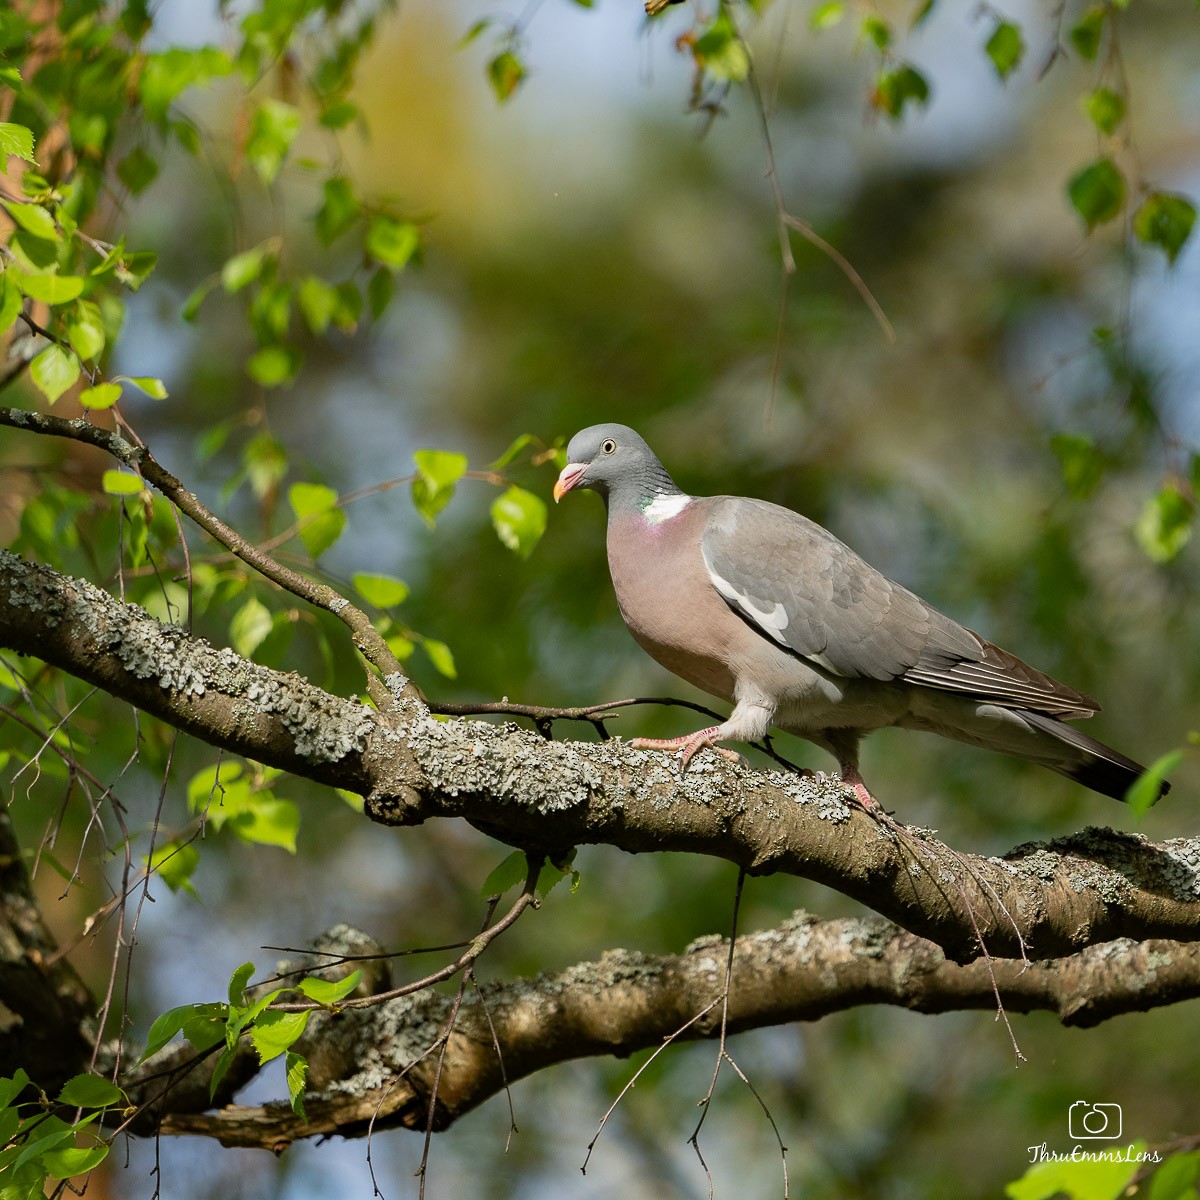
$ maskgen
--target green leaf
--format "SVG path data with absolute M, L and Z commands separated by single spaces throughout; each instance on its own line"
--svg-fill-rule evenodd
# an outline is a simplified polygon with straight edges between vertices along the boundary
M 197 1053 L 202 1053 L 223 1039 L 227 1006 L 220 1003 L 189 1004 L 170 1009 L 155 1020 L 147 1036 L 146 1046 L 138 1062 L 145 1061 L 164 1047 L 181 1031 Z
M 162 400 L 168 398 L 168 392 L 162 380 L 154 377 L 139 377 L 117 376 L 114 382 L 130 382 L 153 399 Z
M 528 558 L 545 530 L 547 518 L 547 507 L 544 501 L 532 493 L 514 485 L 510 487 L 494 501 L 491 507 L 491 516 L 494 527 L 502 543 L 523 558 Z
M 102 480 L 102 489 L 107 494 L 117 496 L 132 496 L 141 493 L 145 486 L 141 477 L 135 474 L 115 469 L 103 471 Z
M 1183 750 L 1175 750 L 1162 755 L 1147 767 L 1127 791 L 1124 798 L 1134 815 L 1144 815 L 1159 799 L 1162 782 L 1179 766 L 1183 759 Z
M 910 28 L 915 29 L 921 26 L 929 16 L 935 7 L 936 0 L 921 0 L 915 12 L 910 21 Z
M 1099 131 L 1106 135 L 1111 135 L 1124 118 L 1126 107 L 1124 98 L 1119 94 L 1106 87 L 1100 87 L 1083 94 L 1080 101 L 1081 109 Z
M 1195 1200 L 1197 1194 L 1195 1188 L 1200 1172 L 1200 1150 L 1188 1153 L 1171 1155 L 1154 1173 L 1150 1182 L 1148 1200 Z
M 228 1014 L 228 1006 L 219 1002 L 187 1006 L 181 1029 L 183 1035 L 197 1053 L 202 1053 L 220 1042 L 225 1036 L 224 1032 Z
M 158 875 L 172 892 L 186 891 L 193 896 L 197 895 L 190 881 L 200 861 L 200 854 L 194 845 L 175 841 L 171 841 L 155 849 L 147 864 L 150 870 Z
M 98 305 L 86 300 L 78 300 L 74 307 L 74 311 L 68 314 L 66 320 L 66 329 L 68 340 L 72 348 L 81 359 L 93 359 L 98 357 L 104 349 L 106 339 L 101 312 Z
M 124 1102 L 124 1093 L 110 1081 L 99 1076 L 88 1074 L 81 1074 L 73 1077 L 64 1084 L 57 1098 L 59 1103 L 76 1108 L 101 1108 Z
M 299 533 L 304 545 L 312 557 L 316 558 L 336 542 L 343 532 L 346 522 L 345 512 L 335 506 L 339 496 L 334 489 L 319 484 L 295 483 L 288 491 L 289 502 L 300 524 Z
M 419 245 L 419 235 L 416 225 L 384 216 L 376 216 L 371 220 L 364 242 L 364 248 L 370 257 L 394 270 L 403 269 Z
M 909 103 L 924 105 L 929 101 L 930 89 L 924 76 L 911 65 L 902 64 L 896 67 L 884 70 L 878 77 L 872 99 L 874 104 L 894 119 L 900 119 Z
M 375 607 L 383 609 L 394 607 L 402 603 L 410 593 L 408 585 L 400 579 L 387 575 L 378 574 L 356 573 L 352 581 L 356 590 L 367 602 Z
M 51 345 L 36 356 L 29 367 L 31 379 L 52 405 L 78 380 L 81 370 L 79 360 L 73 352 L 57 345 Z
M 390 304 L 394 293 L 395 284 L 391 270 L 385 267 L 379 267 L 370 277 L 367 287 L 367 298 L 372 317 L 376 320 L 380 319 Z
M 1134 528 L 1135 538 L 1147 556 L 1157 563 L 1166 564 L 1176 557 L 1190 539 L 1194 513 L 1190 501 L 1173 485 L 1168 485 L 1147 500 Z
M 181 1031 L 184 1023 L 184 1011 L 195 1009 L 193 1005 L 175 1007 L 160 1015 L 153 1023 L 148 1033 L 146 1045 L 138 1062 L 144 1061 L 159 1051 Z
M 153 121 L 164 121 L 171 104 L 189 87 L 205 83 L 214 78 L 229 74 L 234 67 L 229 55 L 214 47 L 205 47 L 194 49 L 174 47 L 163 52 L 146 54 L 138 84 L 139 93 L 144 113 Z
M 520 435 L 513 441 L 499 458 L 489 465 L 489 469 L 496 471 L 502 470 L 510 464 L 524 448 L 535 440 L 531 434 L 526 433 Z
M 157 264 L 157 255 L 149 250 L 125 254 L 116 262 L 115 269 L 118 279 L 133 291 L 138 290 Z
M 1071 496 L 1077 499 L 1084 499 L 1092 493 L 1102 478 L 1105 465 L 1104 456 L 1097 451 L 1091 438 L 1086 436 L 1058 433 L 1051 438 L 1051 449 L 1059 460 L 1063 479 Z
M 296 854 L 296 839 L 300 826 L 300 811 L 293 802 L 275 797 L 269 793 L 250 794 L 226 823 L 235 835 L 247 843 L 279 847 Z
M 51 1116 L 38 1123 L 37 1130 L 42 1136 L 26 1142 L 12 1162 L 12 1169 L 18 1169 L 29 1161 L 39 1159 L 48 1151 L 73 1138 L 77 1127 L 70 1125 L 56 1117 Z M 90 1124 L 97 1114 L 93 1114 L 79 1124 Z
M 360 207 L 349 180 L 336 175 L 323 183 L 323 202 L 315 217 L 316 232 L 323 244 L 328 245 L 352 226 L 359 216 Z
M 492 24 L 493 18 L 484 16 L 473 23 L 455 45 L 455 49 L 463 49 L 475 41 Z
M 229 633 L 234 649 L 244 657 L 250 657 L 272 631 L 273 618 L 269 609 L 257 599 L 252 597 L 236 612 L 230 622 Z
M 0 334 L 7 332 L 16 321 L 23 307 L 23 295 L 13 280 L 6 271 L 0 275 Z
M 0 156 L 14 155 L 30 162 L 34 162 L 33 154 L 34 140 L 32 130 L 23 125 L 6 122 L 0 122 Z
M 535 887 L 537 894 L 544 900 L 552 890 L 567 878 L 571 879 L 571 889 L 572 894 L 578 891 L 581 877 L 579 871 L 547 861 L 540 868 Z
M 363 973 L 361 969 L 357 969 L 341 979 L 332 981 L 314 977 L 306 977 L 298 984 L 298 990 L 307 997 L 324 1006 L 332 1006 L 349 996 L 355 989 L 361 980 Z
M 344 789 L 334 788 L 336 793 L 352 810 L 361 815 L 365 810 L 365 802 L 362 796 Z
M 296 295 L 299 306 L 311 331 L 318 335 L 325 333 L 337 309 L 338 299 L 336 289 L 325 280 L 317 276 L 309 275 L 304 278 L 298 286 Z
M 48 1150 L 41 1155 L 41 1162 L 48 1176 L 54 1179 L 65 1180 L 92 1170 L 106 1158 L 110 1148 L 105 1144 L 101 1143 L 85 1148 L 70 1147 Z
M 526 77 L 526 69 L 520 59 L 510 50 L 504 50 L 491 59 L 487 65 L 487 75 L 497 99 L 503 103 L 511 98 Z
M 1090 164 L 1074 175 L 1068 184 L 1068 195 L 1070 202 L 1085 222 L 1089 231 L 1097 225 L 1108 221 L 1119 215 L 1125 200 L 1125 183 L 1123 175 L 1112 160 L 1106 157 Z
M 344 332 L 351 334 L 355 331 L 358 321 L 361 316 L 363 304 L 362 297 L 356 284 L 351 280 L 347 280 L 337 286 L 336 290 L 338 302 L 333 319 L 335 325 Z
M 1073 1200 L 1118 1200 L 1140 1167 L 1136 1156 L 1146 1149 L 1146 1142 L 1139 1141 L 1129 1144 L 1128 1156 L 1132 1161 L 1116 1161 L 1084 1159 L 1076 1161 L 1038 1163 L 1030 1167 L 1020 1179 L 1006 1186 L 1004 1195 L 1010 1200 L 1047 1200 L 1064 1193 Z
M 892 39 L 891 30 L 886 21 L 874 14 L 867 14 L 862 20 L 860 31 L 861 37 L 872 42 L 878 50 L 886 50 L 890 44 Z
M 195 774 L 189 782 L 187 792 L 189 811 L 196 813 L 203 811 L 210 803 L 220 804 L 223 792 L 243 775 L 243 766 L 235 761 L 227 761 L 204 768 Z
M 286 452 L 280 443 L 268 434 L 264 433 L 255 436 L 246 445 L 243 451 L 243 460 L 247 477 L 256 496 L 261 499 L 265 498 L 287 473 L 288 463 Z
M 809 25 L 814 30 L 824 30 L 834 27 L 844 19 L 845 13 L 845 7 L 844 0 L 828 0 L 828 2 L 818 4 L 810 16 Z
M 5 201 L 4 206 L 16 224 L 34 236 L 49 241 L 59 241 L 60 235 L 53 217 L 47 210 L 36 204 Z
M 277 387 L 291 382 L 299 371 L 302 364 L 302 357 L 298 350 L 282 345 L 272 345 L 261 348 L 247 360 L 246 367 L 248 374 L 260 385 L 267 388 Z
M 17 1068 L 13 1076 L 0 1078 L 0 1108 L 9 1107 L 30 1083 L 30 1078 L 23 1068 Z
M 714 20 L 693 43 L 692 52 L 697 63 L 716 79 L 732 82 L 741 82 L 748 76 L 750 62 L 747 50 L 727 13 L 722 9 Z
M 1095 5 L 1087 11 L 1069 32 L 1069 39 L 1078 53 L 1088 61 L 1094 60 L 1098 54 L 1106 18 L 1106 8 L 1102 5 Z
M 79 297 L 84 289 L 85 281 L 82 277 L 49 273 L 26 273 L 19 271 L 12 271 L 13 278 L 24 294 L 35 300 L 54 305 L 66 303 Z
M 420 643 L 436 670 L 445 677 L 453 679 L 457 677 L 456 667 L 451 650 L 445 643 L 433 639 L 425 638 Z
M 290 1101 L 293 1112 L 304 1120 L 305 1117 L 303 1099 L 309 1068 L 307 1060 L 304 1056 L 289 1050 L 285 1058 L 285 1069 Z
M 413 503 L 422 518 L 430 528 L 434 527 L 437 516 L 453 496 L 456 483 L 468 468 L 468 457 L 460 453 L 423 449 L 415 452 L 413 457 L 418 469 L 418 475 L 412 486 Z
M 523 884 L 527 876 L 529 868 L 525 853 L 515 850 L 507 856 L 489 873 L 479 891 L 480 898 L 485 899 L 503 894 L 512 888 Z
M 1159 246 L 1166 254 L 1169 263 L 1173 264 L 1191 233 L 1196 219 L 1196 209 L 1189 199 L 1180 195 L 1162 192 L 1152 192 L 1140 205 L 1133 218 L 1133 230 L 1137 238 L 1146 244 Z
M 228 987 L 228 1003 L 233 1006 L 238 1006 L 246 1003 L 245 990 L 255 971 L 255 964 L 249 961 L 240 965 L 231 975 Z
M 275 99 L 267 99 L 256 109 L 251 124 L 244 154 L 264 185 L 270 185 L 277 177 L 300 127 L 300 113 L 294 106 Z
M 1001 21 L 996 26 L 985 46 L 985 50 L 1002 80 L 1006 80 L 1019 64 L 1025 49 L 1019 26 L 1007 21 Z
M 210 1081 L 210 1102 L 214 1099 L 218 1088 L 225 1074 L 232 1063 L 235 1051 L 235 1043 L 231 1042 L 227 1036 L 225 1046 L 216 1059 Z
M 304 1032 L 311 1014 L 310 1010 L 301 1012 L 285 1012 L 265 1011 L 256 1020 L 250 1032 L 251 1041 L 259 1057 L 260 1066 L 285 1053 Z
M 183 320 L 190 322 L 194 321 L 204 301 L 219 281 L 219 276 L 213 275 L 204 280 L 194 288 L 185 301 L 180 314 Z
M 273 240 L 268 240 L 233 256 L 224 263 L 221 272 L 221 281 L 226 291 L 231 294 L 241 290 L 259 278 L 269 253 L 273 256 L 274 244 Z
M 403 661 L 409 657 L 415 650 L 415 642 L 409 637 L 395 633 L 385 639 L 389 648 L 398 660 Z M 347 801 L 353 805 L 362 802 L 361 797 L 356 797 L 355 801 Z
M 119 161 L 116 168 L 118 177 L 133 195 L 138 195 L 152 183 L 159 173 L 159 162 L 140 146 L 134 148 L 129 154 Z
M 362 115 L 362 111 L 358 105 L 349 101 L 343 101 L 334 104 L 323 110 L 319 117 L 319 122 L 325 129 L 340 130 Z

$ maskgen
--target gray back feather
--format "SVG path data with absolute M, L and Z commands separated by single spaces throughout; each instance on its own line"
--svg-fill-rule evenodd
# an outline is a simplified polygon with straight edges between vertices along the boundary
M 703 557 L 711 580 L 729 606 L 764 636 L 837 676 L 907 683 L 965 694 L 978 699 L 1062 717 L 1088 717 L 1100 707 L 1091 699 L 1049 677 L 989 643 L 878 572 L 826 530 L 801 515 L 761 500 L 718 496 L 710 501 L 709 519 L 702 540 Z

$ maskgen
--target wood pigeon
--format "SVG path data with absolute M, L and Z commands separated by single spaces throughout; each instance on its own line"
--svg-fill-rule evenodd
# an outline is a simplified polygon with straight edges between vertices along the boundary
M 600 424 L 575 434 L 553 492 L 556 501 L 573 488 L 592 489 L 606 501 L 608 565 L 621 614 L 633 637 L 652 657 L 684 680 L 735 705 L 726 722 L 674 740 L 635 739 L 634 747 L 681 750 L 683 767 L 704 746 L 736 760 L 719 742 L 760 740 L 772 726 L 797 734 L 835 755 L 844 780 L 865 808 L 877 807 L 858 770 L 858 746 L 864 735 L 886 726 L 922 730 L 1038 763 L 1118 800 L 1143 771 L 1142 766 L 1063 722 L 1093 715 L 1099 703 L 1051 678 L 977 635 L 878 572 L 829 532 L 805 517 L 763 500 L 731 496 L 691 497 L 678 488 L 643 438 L 622 424 Z

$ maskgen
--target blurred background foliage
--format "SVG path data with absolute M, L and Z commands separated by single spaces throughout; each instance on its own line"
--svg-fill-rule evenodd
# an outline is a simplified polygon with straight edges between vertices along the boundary
M 509 484 L 548 500 L 556 445 L 596 420 L 636 425 L 686 490 L 758 495 L 809 514 L 931 602 L 1105 703 L 1094 732 L 1144 761 L 1187 743 L 1200 693 L 1197 553 L 1188 544 L 1200 440 L 1200 252 L 1193 237 L 1173 261 L 1127 232 L 1144 185 L 1200 194 L 1200 34 L 1195 7 L 1147 0 L 1101 6 L 1121 36 L 1090 57 L 1066 35 L 1091 9 L 1014 0 L 1003 11 L 939 2 L 910 30 L 916 3 L 858 9 L 783 1 L 732 10 L 753 50 L 787 209 L 836 245 L 870 287 L 896 331 L 893 343 L 835 263 L 798 235 L 787 305 L 759 114 L 748 91 L 708 74 L 694 113 L 695 37 L 714 14 L 685 5 L 647 23 L 634 0 L 534 0 L 518 13 L 487 0 L 325 8 L 361 37 L 315 103 L 295 63 L 246 33 L 256 7 L 164 2 L 143 31 L 149 47 L 258 46 L 250 77 L 220 71 L 179 97 L 163 120 L 124 129 L 125 187 L 99 196 L 92 233 L 124 232 L 159 263 L 127 307 L 106 371 L 163 380 L 166 401 L 126 394 L 121 410 L 166 466 L 250 538 L 266 541 L 294 523 L 297 482 L 368 494 L 345 506 L 346 529 L 320 557 L 321 572 L 345 589 L 362 572 L 402 578 L 409 591 L 385 627 L 431 698 L 581 704 L 631 695 L 690 694 L 638 652 L 621 625 L 607 580 L 599 502 L 571 497 L 527 559 L 505 549 L 492 528 L 490 505 Z M 1191 1005 L 1076 1031 L 1043 1015 L 1012 1018 L 1024 1063 L 990 1013 L 928 1017 L 871 1009 L 737 1038 L 732 1049 L 781 1126 L 795 1196 L 993 1196 L 1026 1168 L 1029 1145 L 1067 1146 L 1067 1107 L 1078 1098 L 1122 1104 L 1127 1131 L 1155 1142 L 1197 1130 L 1198 1015 Z M 393 948 L 444 943 L 475 931 L 481 881 L 506 851 L 469 828 L 438 823 L 405 832 L 375 828 L 334 795 L 282 778 L 273 793 L 298 805 L 294 852 L 209 830 L 187 893 L 155 884 L 138 923 L 129 997 L 135 1037 L 168 1005 L 219 996 L 233 967 L 348 920 Z M 582 1178 L 576 1172 L 601 1116 L 636 1064 L 576 1063 L 514 1087 L 520 1133 L 505 1155 L 506 1106 L 496 1101 L 434 1141 L 431 1195 L 699 1196 L 706 1182 L 687 1142 L 715 1053 L 705 1045 L 664 1053 L 618 1109 Z M 863 771 L 885 803 L 962 849 L 990 853 L 1097 822 L 1165 837 L 1195 833 L 1196 755 L 1184 759 L 1171 798 L 1143 820 L 1038 768 L 905 733 L 870 740 Z M 729 926 L 735 873 L 730 865 L 681 856 L 631 857 L 593 846 L 579 852 L 580 890 L 561 889 L 488 952 L 481 978 L 553 970 L 619 945 L 666 953 Z M 149 516 L 151 552 L 168 570 L 125 574 L 126 591 L 163 615 L 182 598 L 170 514 L 103 495 L 99 455 L 6 431 L 0 435 L 0 526 L 7 543 L 108 583 Z M 55 932 L 103 992 L 114 930 L 83 938 L 82 923 L 118 886 L 118 832 L 88 827 L 88 811 L 48 755 L 26 767 L 40 737 L 7 720 L 4 783 Z M 182 1141 L 137 1144 L 97 1182 L 114 1196 L 368 1196 L 364 1144 L 295 1146 L 281 1159 Z M 349 695 L 363 679 L 342 627 L 291 602 L 191 533 L 199 631 Z M 188 829 L 188 784 L 215 756 L 98 695 L 72 716 L 70 737 L 98 776 L 117 785 L 142 854 L 170 753 L 162 826 Z M 701 1142 L 720 1195 L 780 1195 L 781 1164 L 754 1097 L 724 1076 Z M 839 895 L 791 878 L 749 882 L 741 928 L 768 926 L 799 906 L 824 916 L 858 911 Z M 471 470 L 430 529 L 408 496 L 416 450 L 467 454 Z M 1067 181 L 1110 153 L 1129 176 L 1127 204 L 1089 235 Z M 409 1195 L 420 1139 L 390 1132 L 371 1149 L 384 1194 Z M 625 711 L 609 727 L 626 736 L 690 731 L 688 713 L 648 708 Z M 1079 106 L 1101 84 L 1120 89 L 1129 114 L 1110 137 Z M 908 63 L 929 87 L 892 120 L 878 81 Z M 42 723 L 84 696 L 69 680 L 47 678 Z M 1152 509 L 1166 489 L 1179 498 L 1172 545 Z M 782 752 L 815 768 L 830 766 L 813 748 L 781 737 Z M 992 40 L 1006 22 L 1020 29 L 1020 61 Z M 494 479 L 487 470 L 522 433 L 533 437 Z M 28 380 L 6 390 L 6 403 L 42 404 Z M 285 562 L 312 565 L 295 537 L 276 549 Z M 1067 51 L 1039 78 L 1060 31 Z M 77 388 L 54 411 L 77 413 Z

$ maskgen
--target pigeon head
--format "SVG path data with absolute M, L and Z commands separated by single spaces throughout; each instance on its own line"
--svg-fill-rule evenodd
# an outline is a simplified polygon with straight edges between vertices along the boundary
M 558 477 L 553 493 L 556 502 L 569 490 L 590 489 L 600 494 L 608 504 L 620 507 L 643 507 L 657 497 L 682 494 L 651 449 L 636 431 L 622 424 L 606 423 L 584 429 L 572 438 L 567 448 L 567 464 Z

